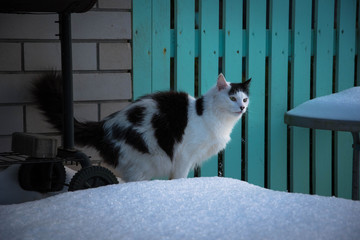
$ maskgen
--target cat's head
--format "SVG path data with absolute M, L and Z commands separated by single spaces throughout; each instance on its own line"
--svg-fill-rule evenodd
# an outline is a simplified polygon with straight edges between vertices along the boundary
M 217 91 L 215 95 L 218 107 L 224 112 L 226 112 L 232 115 L 241 117 L 246 111 L 249 103 L 249 91 L 250 83 L 251 79 L 248 80 L 242 83 L 233 83 L 227 82 L 223 74 L 219 74 L 217 81 L 216 88 L 215 86 L 216 91 Z

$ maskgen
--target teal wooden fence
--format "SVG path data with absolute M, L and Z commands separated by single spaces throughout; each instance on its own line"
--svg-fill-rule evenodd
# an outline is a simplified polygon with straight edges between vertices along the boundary
M 277 190 L 316 194 L 328 196 L 333 195 L 351 199 L 352 139 L 349 133 L 314 130 L 302 128 L 288 128 L 284 123 L 283 118 L 285 112 L 309 99 L 339 91 L 360 84 L 359 41 L 359 0 L 206 0 L 133 0 L 133 93 L 134 99 L 151 92 L 170 89 L 180 91 L 185 91 L 192 95 L 198 96 L 207 91 L 213 84 L 219 72 L 223 72 L 228 80 L 236 82 L 249 78 L 253 78 L 250 93 L 251 103 L 248 113 L 237 125 L 232 134 L 232 140 L 220 157 L 225 176 L 241 179 L 257 185 Z M 218 157 L 214 157 L 201 166 L 201 176 L 216 176 L 218 172 Z

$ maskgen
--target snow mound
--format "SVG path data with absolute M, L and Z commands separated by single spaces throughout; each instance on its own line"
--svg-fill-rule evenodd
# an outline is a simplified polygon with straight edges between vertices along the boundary
M 334 120 L 355 121 L 360 121 L 360 87 L 353 87 L 337 93 L 315 98 L 311 100 L 307 101 L 293 109 L 288 112 L 293 115 L 306 117 L 326 119 Z
M 122 239 L 302 239 L 360 239 L 360 202 L 331 197 L 323 197 L 273 191 L 265 189 L 235 179 L 212 177 L 214 178 L 196 178 L 167 181 L 147 181 L 114 185 L 107 186 L 95 189 L 64 193 L 44 199 L 26 203 L 0 206 L 0 236 L 4 239 Z

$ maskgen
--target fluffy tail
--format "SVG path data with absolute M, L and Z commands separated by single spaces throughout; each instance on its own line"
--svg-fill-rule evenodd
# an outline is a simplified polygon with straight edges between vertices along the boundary
M 60 131 L 63 131 L 63 90 L 62 83 L 63 83 L 61 75 L 54 71 L 41 76 L 33 85 L 32 94 L 34 99 L 38 107 L 43 113 L 47 121 Z M 95 146 L 99 137 L 103 137 L 104 135 L 102 126 L 102 122 L 80 122 L 75 119 L 74 120 L 75 143 L 79 145 L 86 146 Z

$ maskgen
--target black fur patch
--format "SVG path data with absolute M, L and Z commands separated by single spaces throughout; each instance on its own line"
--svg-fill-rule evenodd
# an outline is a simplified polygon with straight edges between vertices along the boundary
M 230 84 L 231 88 L 228 94 L 231 95 L 232 95 L 240 91 L 241 91 L 247 94 L 248 96 L 249 94 L 249 86 L 251 79 L 248 80 L 243 83 L 232 83 Z
M 132 128 L 131 127 L 125 128 L 124 128 L 114 125 L 112 128 L 112 135 L 114 139 L 120 140 L 124 140 L 126 141 L 124 142 L 133 147 L 137 150 L 142 153 L 149 153 L 149 150 L 144 140 L 143 139 L 141 134 Z
M 103 158 L 105 162 L 112 166 L 116 167 L 118 165 L 118 161 L 120 157 L 120 150 L 121 150 L 119 146 L 115 146 L 115 144 L 108 139 L 101 139 L 103 140 L 99 142 L 97 146 L 97 150 L 98 149 L 100 154 Z
M 203 114 L 204 108 L 204 104 L 203 100 L 204 101 L 203 97 L 201 97 L 197 99 L 196 102 L 196 109 L 197 115 L 201 116 Z
M 118 165 L 118 160 L 120 156 L 120 149 L 114 146 L 110 139 L 107 138 L 103 126 L 104 122 L 79 122 L 75 119 L 75 143 L 84 146 L 94 146 L 99 152 L 102 157 L 106 163 L 115 167 Z
M 63 130 L 63 100 L 62 77 L 58 72 L 54 71 L 41 76 L 38 80 L 34 82 L 31 92 L 38 107 L 44 114 L 48 122 L 52 124 L 56 128 L 61 131 Z M 106 162 L 111 165 L 116 166 L 118 165 L 118 160 L 120 156 L 120 149 L 114 146 L 110 139 L 107 138 L 104 129 L 104 122 L 80 122 L 74 119 L 74 139 L 76 144 L 82 146 L 91 146 L 95 147 Z
M 159 145 L 166 153 L 172 160 L 173 156 L 173 150 L 175 142 L 181 142 L 186 127 L 188 122 L 188 94 L 181 92 L 163 92 L 152 95 L 152 97 L 157 103 L 159 109 L 159 113 L 154 115 L 152 119 L 152 125 L 155 130 L 155 136 Z
M 46 118 L 47 122 L 53 125 L 57 130 L 62 131 L 63 129 L 63 96 L 62 77 L 57 71 L 53 71 L 46 74 L 40 76 L 37 80 L 33 82 L 32 88 L 31 90 L 32 96 L 36 103 L 39 110 L 41 110 Z
M 137 106 L 128 110 L 127 114 L 127 118 L 129 122 L 130 122 L 136 126 L 140 126 L 142 123 L 144 119 L 145 113 L 146 108 L 141 106 Z
M 104 136 L 104 133 L 103 126 L 102 122 L 80 122 L 76 120 L 74 120 L 74 134 L 75 142 L 80 145 L 87 146 L 96 146 L 97 143 L 101 142 Z

